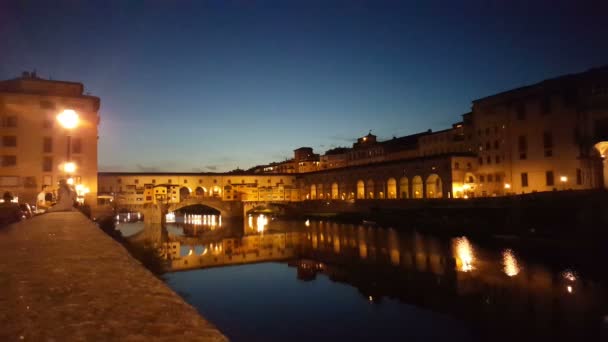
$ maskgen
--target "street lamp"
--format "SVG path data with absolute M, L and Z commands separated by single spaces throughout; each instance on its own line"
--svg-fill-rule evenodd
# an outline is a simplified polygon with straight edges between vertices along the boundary
M 562 183 L 563 189 L 564 190 L 566 190 L 566 184 L 568 180 L 568 177 L 566 176 L 560 176 L 560 182 Z
M 71 136 L 69 132 L 78 126 L 79 122 L 79 116 L 74 110 L 70 109 L 66 109 L 58 115 L 57 118 L 62 127 L 66 129 L 68 133 L 67 138 L 67 162 L 69 163 L 71 160 Z

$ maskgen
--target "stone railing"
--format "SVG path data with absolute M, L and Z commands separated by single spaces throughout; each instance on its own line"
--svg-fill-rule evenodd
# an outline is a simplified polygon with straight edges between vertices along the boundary
M 0 341 L 70 341 L 74 340 L 83 341 L 226 341 L 226 337 L 202 317 L 197 311 L 129 255 L 123 247 L 101 231 L 95 224 L 78 212 L 59 212 L 39 216 L 0 229 Z

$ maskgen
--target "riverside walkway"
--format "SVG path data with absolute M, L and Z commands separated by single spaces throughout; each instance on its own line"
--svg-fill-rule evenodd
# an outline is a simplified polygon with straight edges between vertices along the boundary
M 11 341 L 227 341 L 226 337 L 207 321 L 193 308 L 128 254 L 124 248 L 104 233 L 89 220 L 79 212 L 59 212 L 42 215 L 0 229 L 0 341 Z

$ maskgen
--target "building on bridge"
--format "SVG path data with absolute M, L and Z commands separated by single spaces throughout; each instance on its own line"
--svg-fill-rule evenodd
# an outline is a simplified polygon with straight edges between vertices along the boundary
M 211 199 L 225 201 L 287 202 L 300 200 L 296 181 L 295 174 L 274 174 L 270 175 L 223 173 L 140 173 L 118 172 L 100 172 L 98 176 L 99 188 L 99 194 L 113 198 L 119 206 L 138 210 L 146 204 L 163 203 L 170 204 L 179 203 L 189 198 Z
M 60 179 L 71 177 L 80 189 L 89 188 L 88 199 L 95 199 L 97 188 L 97 148 L 100 98 L 85 94 L 83 83 L 41 79 L 35 72 L 24 72 L 21 77 L 0 82 L 0 112 L 1 120 L 0 129 L 1 135 L 0 192 L 8 191 L 19 197 L 20 201 L 35 203 L 36 195 L 44 184 L 54 189 Z M 58 114 L 67 109 L 71 109 L 77 113 L 79 120 L 78 126 L 68 132 L 57 121 Z M 75 164 L 75 171 L 68 176 L 62 168 L 68 159 Z

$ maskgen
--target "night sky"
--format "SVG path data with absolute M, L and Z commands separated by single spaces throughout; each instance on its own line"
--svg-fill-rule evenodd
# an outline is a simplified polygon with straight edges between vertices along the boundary
M 100 171 L 226 171 L 291 158 L 293 149 L 309 145 L 319 153 L 336 146 L 350 146 L 353 140 L 371 130 L 382 139 L 414 133 L 428 129 L 441 130 L 460 120 L 460 115 L 470 110 L 472 100 L 548 78 L 608 64 L 608 1 L 587 2 L 529 1 L 245 1 L 0 1 L 0 79 L 14 78 L 23 71 L 36 69 L 40 77 L 83 82 L 88 92 L 102 99 L 99 150 Z

